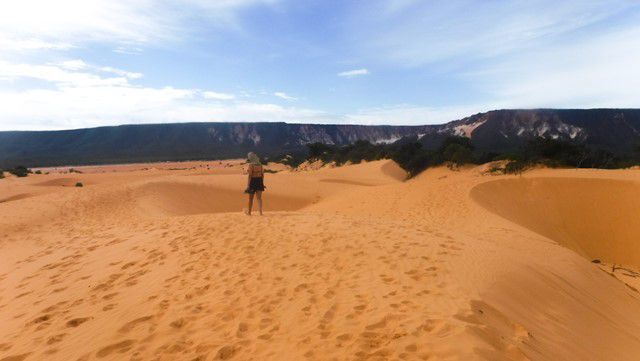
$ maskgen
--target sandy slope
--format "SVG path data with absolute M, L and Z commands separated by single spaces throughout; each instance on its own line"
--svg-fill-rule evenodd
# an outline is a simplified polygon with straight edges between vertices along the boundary
M 457 171 L 434 169 L 403 183 L 403 173 L 389 161 L 306 172 L 267 174 L 265 199 L 268 212 L 263 218 L 242 216 L 244 179 L 239 165 L 190 166 L 182 170 L 139 168 L 118 171 L 46 175 L 0 181 L 0 281 L 0 360 L 216 360 L 351 360 L 358 359 L 453 360 L 636 360 L 640 358 L 640 295 L 604 270 L 614 263 L 631 286 L 639 264 L 636 220 L 640 174 L 636 171 L 537 170 L 520 177 L 482 175 L 482 167 Z M 84 188 L 66 187 L 66 178 L 85 183 Z M 605 264 L 590 263 L 596 257 Z

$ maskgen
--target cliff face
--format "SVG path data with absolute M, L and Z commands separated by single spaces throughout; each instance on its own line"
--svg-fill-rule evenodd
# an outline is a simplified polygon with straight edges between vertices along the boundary
M 62 131 L 16 132 L 0 132 L 0 167 L 10 167 L 19 164 L 30 166 L 37 166 L 71 164 L 89 164 L 198 159 L 216 159 L 245 156 L 247 151 L 253 150 L 262 153 L 281 153 L 304 149 L 305 144 L 316 142 L 339 145 L 348 144 L 360 139 L 376 143 L 390 143 L 407 136 L 434 131 L 434 126 L 386 126 L 330 125 L 272 123 L 188 123 L 178 124 L 130 125 Z
M 503 151 L 515 148 L 533 137 L 540 137 L 565 140 L 573 140 L 585 143 L 592 146 L 606 149 L 616 153 L 626 153 L 632 151 L 640 142 L 640 109 L 620 109 L 564 110 L 542 109 L 540 110 L 501 110 L 478 114 L 448 124 L 444 126 L 447 132 L 469 136 L 477 147 L 491 151 Z
M 392 143 L 401 139 L 418 139 L 428 147 L 436 146 L 445 136 L 456 135 L 469 137 L 477 148 L 488 151 L 499 152 L 514 149 L 533 137 L 542 137 L 578 141 L 619 153 L 631 153 L 640 142 L 640 109 L 557 110 L 549 109 L 534 110 L 500 110 L 477 114 L 463 119 L 440 125 L 410 126 L 321 125 L 315 124 L 259 123 L 197 123 L 132 125 L 61 131 L 19 132 L 0 132 L 0 167 L 9 167 L 17 165 L 36 166 L 74 164 L 89 164 L 242 157 L 250 150 L 269 154 L 289 152 L 303 149 L 305 144 L 316 142 L 339 145 L 349 144 L 357 140 L 367 140 L 373 143 Z

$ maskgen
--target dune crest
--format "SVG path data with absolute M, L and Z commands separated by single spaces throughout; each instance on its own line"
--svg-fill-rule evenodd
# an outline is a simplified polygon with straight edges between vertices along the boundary
M 598 259 L 612 263 L 625 264 L 640 268 L 640 248 L 636 240 L 640 232 L 640 190 L 640 183 L 626 180 L 587 178 L 521 178 L 495 181 L 480 184 L 471 190 L 472 198 L 491 211 L 499 215 L 556 241 L 591 260 Z

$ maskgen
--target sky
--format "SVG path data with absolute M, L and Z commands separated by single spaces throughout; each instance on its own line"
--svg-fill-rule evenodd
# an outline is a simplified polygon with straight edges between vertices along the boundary
M 22 0 L 0 2 L 0 130 L 55 130 L 123 124 L 182 122 L 270 122 L 364 124 L 437 124 L 497 108 L 565 108 L 640 107 L 640 1 L 617 0 L 423 0 L 165 0 Z

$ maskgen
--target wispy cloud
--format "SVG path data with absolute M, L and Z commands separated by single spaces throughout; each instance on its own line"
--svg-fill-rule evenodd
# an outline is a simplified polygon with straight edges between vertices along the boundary
M 452 92 L 450 97 L 463 105 L 467 103 L 485 104 L 485 110 L 496 104 L 505 107 L 637 107 L 640 103 L 636 90 L 640 84 L 640 68 L 632 64 L 640 62 L 640 7 L 636 1 L 627 0 L 593 1 L 568 0 L 559 3 L 552 0 L 523 0 L 480 2 L 468 0 L 452 0 L 445 3 L 408 0 L 395 0 L 367 3 L 371 16 L 353 18 L 349 28 L 354 35 L 355 52 L 362 60 L 401 74 L 424 74 L 435 80 L 433 85 L 455 90 L 462 86 L 464 97 Z M 425 83 L 424 88 L 428 89 L 431 84 Z
M 485 83 L 485 90 L 495 98 L 508 102 L 511 107 L 638 107 L 640 100 L 636 90 L 640 88 L 640 68 L 636 65 L 640 59 L 640 25 L 632 28 L 611 31 L 596 35 L 577 44 L 560 43 L 542 50 L 525 52 L 505 58 L 492 64 L 462 75 L 471 83 Z M 624 56 L 613 56 L 613 54 L 624 54 Z
M 77 67 L 81 64 L 77 63 L 72 64 L 73 69 L 54 64 L 38 65 L 0 61 L 0 79 L 11 80 L 26 79 L 34 79 L 50 83 L 58 87 L 80 87 L 129 85 L 127 77 L 103 77 L 98 74 L 87 71 L 83 67 L 81 72 Z
M 140 55 L 143 51 L 143 49 L 139 47 L 123 46 L 116 46 L 113 50 L 113 52 L 120 54 L 131 55 Z
M 381 1 L 366 4 L 372 16 L 356 18 L 349 28 L 359 40 L 358 49 L 372 61 L 379 60 L 403 67 L 420 67 L 437 63 L 447 67 L 475 62 L 481 59 L 512 54 L 518 51 L 544 46 L 556 42 L 580 29 L 588 28 L 607 18 L 621 14 L 637 6 L 637 2 L 629 0 L 590 1 L 568 0 L 559 3 L 553 0 L 522 0 L 479 2 L 472 0 L 452 0 L 445 3 L 404 0 L 395 0 L 391 2 Z
M 275 92 L 273 95 L 279 98 L 289 101 L 295 101 L 299 99 L 296 97 L 291 96 L 283 92 Z
M 60 42 L 45 41 L 41 39 L 33 38 L 26 38 L 14 39 L 5 34 L 0 33 L 0 48 L 4 52 L 18 52 L 40 50 L 68 50 L 74 48 L 74 46 L 68 43 Z
M 53 63 L 53 65 L 57 65 L 61 68 L 65 70 L 72 71 L 96 71 L 113 74 L 131 79 L 136 79 L 141 78 L 144 74 L 137 72 L 131 72 L 116 68 L 108 66 L 97 66 L 89 64 L 84 61 L 80 59 L 73 59 L 71 60 L 67 60 L 56 63 Z
M 169 1 L 83 0 L 25 0 L 3 3 L 0 12 L 0 129 L 48 127 L 54 128 L 132 122 L 177 121 L 309 121 L 381 124 L 415 124 L 443 122 L 493 108 L 520 107 L 638 107 L 640 82 L 640 8 L 636 0 L 498 0 L 494 1 L 454 0 L 445 2 L 413 0 L 373 0 L 365 2 L 350 2 L 348 6 L 319 6 L 306 10 L 284 4 L 292 0 L 175 0 Z M 273 89 L 299 89 L 300 84 L 309 84 L 304 96 L 305 104 L 322 104 L 323 109 L 303 108 L 297 96 Z M 331 22 L 297 32 L 308 16 L 317 16 L 317 9 Z M 329 72 L 333 79 L 326 79 L 327 71 L 337 64 L 345 68 Z M 213 74 L 202 74 L 205 60 Z
M 362 69 L 357 69 L 345 71 L 338 73 L 337 75 L 341 77 L 351 78 L 359 76 L 368 75 L 371 73 L 365 68 L 360 68 Z
M 248 7 L 259 4 L 268 5 L 278 2 L 277 0 L 229 0 L 219 1 L 181 0 L 169 2 L 159 2 L 148 0 L 135 1 L 117 0 L 63 0 L 53 1 L 31 0 L 5 2 L 0 12 L 0 45 L 4 45 L 2 50 L 13 49 L 54 49 L 63 50 L 88 42 L 97 42 L 117 44 L 114 48 L 116 52 L 126 53 L 135 52 L 140 49 L 136 44 L 146 44 L 178 40 L 192 33 L 194 22 L 205 21 L 212 26 L 217 25 L 219 29 L 234 29 L 238 20 L 236 12 Z
M 4 61 L 0 63 L 0 119 L 0 130 L 31 129 L 63 129 L 114 124 L 134 123 L 199 121 L 248 121 L 331 122 L 336 120 L 335 116 L 320 110 L 283 106 L 275 104 L 239 100 L 232 94 L 186 88 L 143 86 L 135 83 L 136 77 L 119 76 L 113 77 L 103 75 L 104 66 L 90 65 L 78 59 L 73 61 L 47 65 L 17 64 Z M 44 82 L 44 86 L 20 91 L 3 87 L 3 82 L 12 82 L 24 78 L 35 79 Z M 224 102 L 211 102 L 212 98 Z
M 204 98 L 208 99 L 219 100 L 232 100 L 236 98 L 235 95 L 226 93 L 215 92 L 211 91 L 204 91 L 202 94 Z

